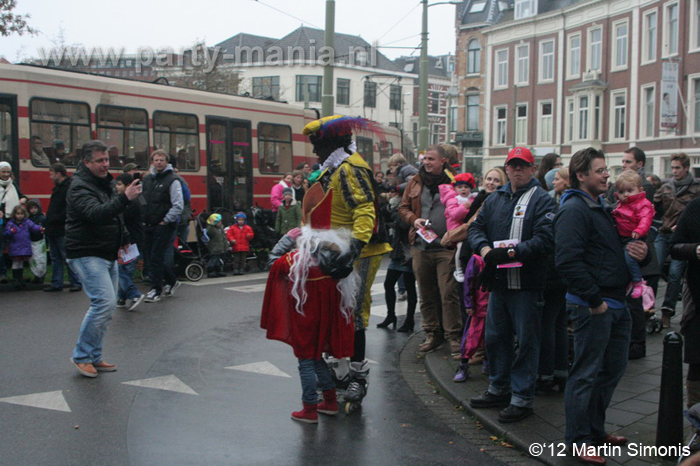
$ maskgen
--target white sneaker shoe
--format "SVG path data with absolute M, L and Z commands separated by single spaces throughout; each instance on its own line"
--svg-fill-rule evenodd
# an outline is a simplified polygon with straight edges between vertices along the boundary
M 453 274 L 454 277 L 457 282 L 462 283 L 464 282 L 465 278 L 464 273 L 460 270 L 455 270 Z
M 159 302 L 161 299 L 161 295 L 157 293 L 156 289 L 151 289 L 147 294 L 145 297 L 145 301 L 150 303 Z
M 144 300 L 146 296 L 142 294 L 137 298 L 133 300 L 132 301 L 130 307 L 129 305 L 128 311 L 134 311 Z
M 165 285 L 163 289 L 163 294 L 165 297 L 169 297 L 174 295 L 175 291 L 181 286 L 181 282 L 180 281 L 176 281 L 172 286 L 168 285 Z

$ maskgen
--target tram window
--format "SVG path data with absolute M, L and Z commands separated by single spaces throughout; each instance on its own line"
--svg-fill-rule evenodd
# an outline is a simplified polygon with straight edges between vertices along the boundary
M 258 166 L 261 173 L 284 173 L 291 172 L 293 167 L 292 152 L 292 140 L 291 127 L 286 125 L 280 125 L 268 123 L 260 123 L 258 126 L 258 145 L 259 159 Z
M 197 171 L 199 168 L 200 157 L 199 156 L 199 129 L 198 120 L 195 115 L 157 111 L 153 113 L 154 139 L 154 146 L 158 149 L 164 149 L 172 158 L 174 157 L 176 161 L 178 170 L 183 171 Z
M 148 123 L 147 112 L 142 109 L 131 108 L 102 105 L 98 105 L 96 112 L 98 138 L 109 147 L 110 167 L 117 168 L 133 162 L 144 168 L 148 166 Z
M 67 166 L 75 166 L 81 158 L 80 149 L 84 143 L 90 140 L 90 113 L 88 104 L 36 98 L 30 101 L 30 121 L 31 135 L 35 141 L 41 140 L 47 160 L 40 157 L 32 157 L 33 164 L 37 166 L 47 166 L 59 162 Z
M 388 167 L 387 164 L 388 159 L 393 155 L 393 144 L 388 141 L 379 141 L 380 153 L 380 159 L 381 171 L 386 172 Z
M 5 161 L 13 165 L 13 168 L 17 168 L 14 160 L 13 159 L 13 147 L 12 147 L 14 136 L 12 133 L 12 112 L 10 106 L 4 104 L 0 104 L 0 161 Z

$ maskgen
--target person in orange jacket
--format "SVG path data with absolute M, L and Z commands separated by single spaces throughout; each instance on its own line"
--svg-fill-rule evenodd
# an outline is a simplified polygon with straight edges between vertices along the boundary
M 233 275 L 243 275 L 245 270 L 246 257 L 250 249 L 250 240 L 255 236 L 252 228 L 245 223 L 247 218 L 244 212 L 239 212 L 234 216 L 236 223 L 229 228 L 226 235 L 229 242 L 232 246 L 233 254 L 234 258 L 233 263 Z

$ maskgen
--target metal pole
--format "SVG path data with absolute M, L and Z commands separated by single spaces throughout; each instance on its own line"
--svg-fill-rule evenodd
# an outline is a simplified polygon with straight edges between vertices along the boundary
M 663 343 L 664 347 L 659 402 L 659 407 L 657 423 L 656 446 L 675 446 L 683 443 L 683 387 L 682 354 L 683 340 L 680 334 L 676 332 L 669 332 L 665 337 Z
M 333 92 L 334 86 L 334 61 L 335 57 L 334 48 L 334 26 L 335 4 L 335 0 L 326 0 L 326 13 L 325 36 L 325 46 L 333 51 L 331 58 L 324 66 L 322 97 L 322 116 L 329 116 L 334 114 L 334 96 Z
M 419 71 L 419 136 L 418 147 L 419 153 L 424 151 L 428 144 L 429 135 L 428 120 L 428 26 L 428 0 L 421 0 L 423 9 L 422 20 L 421 45 L 421 51 Z

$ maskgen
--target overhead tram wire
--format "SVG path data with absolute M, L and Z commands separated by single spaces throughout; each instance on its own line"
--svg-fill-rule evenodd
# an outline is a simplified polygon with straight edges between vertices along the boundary
M 419 2 L 410 10 L 397 22 L 392 26 L 381 36 L 377 39 L 377 43 L 378 42 L 390 32 L 404 20 L 417 8 L 421 5 L 421 2 Z
M 253 1 L 276 11 L 290 17 L 294 19 L 302 22 L 302 24 L 307 24 L 314 27 L 314 28 L 323 30 L 325 28 L 322 28 L 316 25 L 305 20 L 295 16 L 282 10 L 271 5 L 265 3 L 259 0 L 251 0 Z

